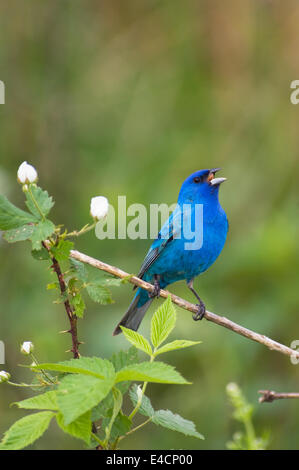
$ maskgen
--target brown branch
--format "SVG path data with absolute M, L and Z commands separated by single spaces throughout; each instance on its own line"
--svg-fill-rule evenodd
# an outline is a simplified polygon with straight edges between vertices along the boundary
M 277 393 L 273 391 L 267 390 L 261 390 L 257 392 L 263 396 L 259 397 L 259 402 L 262 403 L 267 402 L 271 403 L 275 400 L 282 399 L 298 399 L 299 397 L 299 393 L 294 392 L 292 393 Z
M 264 345 L 271 350 L 275 350 L 290 357 L 299 358 L 299 352 L 290 348 L 271 339 L 264 335 L 255 332 L 239 325 L 222 316 L 206 311 L 204 318 L 209 321 L 215 323 L 249 339 Z M 154 286 L 135 276 L 131 276 L 127 273 L 116 267 L 107 264 L 97 259 L 93 258 L 78 251 L 72 250 L 71 249 L 70 256 L 77 260 L 90 265 L 98 269 L 106 272 L 110 274 L 123 279 L 127 278 L 129 282 L 150 292 L 154 292 Z M 196 305 L 189 302 L 165 290 L 160 290 L 160 297 L 167 298 L 170 294 L 172 302 L 180 307 L 193 313 L 197 313 L 198 309 Z
M 59 284 L 62 297 L 65 298 L 64 303 L 65 308 L 70 324 L 70 328 L 67 332 L 71 334 L 72 340 L 72 347 L 71 352 L 73 353 L 73 357 L 76 359 L 80 358 L 79 350 L 78 350 L 80 343 L 78 340 L 77 331 L 77 316 L 75 315 L 68 298 L 65 297 L 67 290 L 66 285 L 58 260 L 50 254 L 53 263 L 51 267 L 56 274 L 58 279 Z M 43 241 L 43 245 L 50 253 L 49 245 Z

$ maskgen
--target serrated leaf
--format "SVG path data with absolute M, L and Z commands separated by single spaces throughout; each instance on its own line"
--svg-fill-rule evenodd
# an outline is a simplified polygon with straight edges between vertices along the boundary
M 111 413 L 112 413 L 113 403 L 113 395 L 111 390 L 104 399 L 97 405 L 91 410 L 91 416 L 92 422 L 94 422 L 102 418 L 105 418 L 108 414 L 110 409 Z
M 8 201 L 6 197 L 0 194 L 0 230 L 5 230 L 3 231 L 9 230 L 23 226 L 30 223 L 36 223 L 38 219 L 31 214 L 27 212 L 20 209 Z
M 37 225 L 34 226 L 34 230 L 30 238 L 32 242 L 32 246 L 33 250 L 40 250 L 42 246 L 41 242 L 47 239 L 53 233 L 55 229 L 55 225 L 49 220 L 45 219 L 47 220 L 40 221 Z
M 111 277 L 107 277 L 102 280 L 104 286 L 114 287 L 118 287 L 124 283 L 123 280 L 123 279 Z
M 121 436 L 125 435 L 131 428 L 132 425 L 132 421 L 125 415 L 120 411 L 115 420 L 111 431 L 111 439 L 114 440 Z
M 118 371 L 131 364 L 135 364 L 138 360 L 138 351 L 135 347 L 131 346 L 127 351 L 120 351 L 112 355 L 111 359 L 110 359 L 113 364 L 114 365 L 115 371 Z M 130 385 L 130 382 L 121 382 L 116 385 L 116 386 L 124 395 L 128 389 Z
M 68 240 L 65 240 L 61 239 L 58 244 L 57 246 L 52 246 L 50 252 L 51 250 L 52 255 L 60 262 L 68 259 L 70 254 L 70 250 L 74 247 L 74 243 Z
M 123 351 L 121 350 L 111 356 L 110 360 L 114 366 L 116 372 L 128 365 L 136 363 L 138 358 L 138 353 L 135 347 L 130 347 L 127 351 Z
M 73 374 L 80 374 L 90 376 L 101 379 L 107 378 L 114 379 L 115 375 L 113 364 L 109 361 L 105 359 L 94 357 L 81 357 L 78 359 L 72 359 L 58 363 L 49 363 L 39 364 L 34 366 L 30 366 L 30 368 L 39 370 L 41 369 L 45 370 L 49 370 L 68 373 Z
M 102 380 L 95 377 L 82 375 L 82 374 L 75 375 L 74 373 L 63 378 L 58 388 L 57 397 L 57 402 L 60 410 L 63 415 L 65 426 L 76 420 L 80 416 L 96 406 L 101 401 L 104 399 L 111 389 L 113 385 L 113 381 L 111 378 Z
M 91 412 L 89 410 L 88 412 L 80 416 L 73 422 L 67 425 L 65 423 L 63 415 L 59 412 L 56 416 L 56 420 L 58 425 L 64 432 L 69 434 L 86 442 L 88 446 L 90 443 L 92 428 L 91 416 Z
M 163 342 L 164 342 L 175 326 L 176 320 L 176 312 L 174 307 L 171 301 L 171 297 L 169 296 L 166 301 L 162 304 L 154 314 L 151 321 L 151 339 L 152 343 L 156 348 Z
M 23 226 L 9 230 L 3 233 L 3 237 L 7 242 L 12 243 L 13 243 L 26 240 L 30 238 L 34 230 L 34 225 L 25 225 Z
M 122 406 L 123 398 L 122 393 L 116 388 L 115 387 L 112 391 L 113 397 L 113 405 L 111 419 L 110 417 L 109 423 L 106 429 L 106 433 L 105 440 L 107 442 L 109 441 L 110 435 L 112 428 L 114 422 L 117 416 L 120 411 Z
M 30 190 L 26 192 L 26 204 L 31 213 L 38 219 L 42 220 L 41 212 L 43 216 L 47 216 L 54 204 L 53 198 L 49 196 L 48 192 L 35 185 L 30 185 Z M 40 212 L 39 211 L 36 206 L 32 200 L 30 192 L 33 196 L 40 210 Z
M 125 415 L 120 411 L 116 417 L 113 424 L 110 435 L 110 441 L 114 441 L 119 437 L 124 435 L 131 429 L 132 425 L 132 421 Z M 102 422 L 102 427 L 105 429 L 109 424 L 112 414 L 112 408 L 103 419 Z
M 152 349 L 147 339 L 137 332 L 122 326 L 121 325 L 121 329 L 125 336 L 128 341 L 134 346 L 139 349 L 143 351 L 150 356 L 152 355 Z
M 31 444 L 35 441 L 45 432 L 49 425 L 51 420 L 55 414 L 55 413 L 48 411 L 44 411 L 38 413 L 32 414 L 22 418 L 14 423 L 11 427 L 5 434 L 3 439 L 0 445 L 0 450 L 19 450 L 24 448 Z
M 191 421 L 187 420 L 183 418 L 178 414 L 174 414 L 168 410 L 160 410 L 155 412 L 154 416 L 152 417 L 151 421 L 157 425 L 163 426 L 168 429 L 182 433 L 188 436 L 196 437 L 196 438 L 204 440 L 204 436 L 196 431 L 195 424 Z
M 142 400 L 142 402 L 138 411 L 141 414 L 148 417 L 152 417 L 153 416 L 155 412 L 150 400 L 147 396 L 143 395 Z M 136 406 L 136 405 L 138 401 L 137 386 L 135 383 L 130 390 L 129 395 L 131 399 L 134 406 Z
M 117 372 L 115 382 L 117 383 L 123 381 L 141 381 L 161 383 L 186 384 L 190 383 L 182 377 L 180 373 L 171 366 L 167 364 L 160 362 L 141 362 L 141 363 L 128 366 Z
M 175 431 L 180 432 L 188 436 L 192 436 L 201 439 L 205 439 L 201 434 L 197 432 L 195 426 L 193 422 L 183 418 L 179 415 L 175 414 L 168 410 L 163 410 L 155 411 L 151 404 L 150 400 L 147 396 L 143 395 L 142 402 L 138 412 L 143 415 L 149 417 L 153 423 Z M 131 399 L 134 406 L 136 406 L 138 399 L 137 390 L 137 386 L 138 385 L 134 384 L 129 393 Z
M 100 303 L 103 305 L 110 304 L 114 301 L 112 299 L 110 290 L 106 287 L 105 287 L 98 283 L 91 283 L 87 284 L 86 289 L 91 299 L 96 302 Z
M 41 249 L 37 250 L 32 250 L 31 253 L 34 259 L 41 260 L 49 260 L 50 258 L 50 256 L 48 250 L 43 246 L 42 245 Z
M 201 341 L 197 341 L 179 340 L 175 340 L 175 341 L 168 343 L 163 346 L 157 350 L 154 354 L 156 356 L 160 354 L 165 353 L 169 351 L 176 350 L 189 347 L 201 343 Z
M 58 410 L 58 407 L 56 399 L 56 391 L 51 391 L 47 392 L 25 400 L 13 403 L 13 405 L 15 405 L 23 409 L 36 409 L 51 410 L 55 411 Z
M 83 281 L 81 282 L 86 282 L 88 278 L 88 272 L 84 264 L 84 263 L 72 258 L 70 258 L 70 260 L 71 270 L 75 273 L 79 280 Z
M 70 297 L 70 302 L 75 309 L 74 313 L 80 318 L 83 318 L 84 313 L 86 306 L 82 296 L 80 292 L 79 292 Z

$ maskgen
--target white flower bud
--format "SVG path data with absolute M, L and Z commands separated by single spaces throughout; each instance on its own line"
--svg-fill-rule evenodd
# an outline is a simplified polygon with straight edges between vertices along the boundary
M 34 346 L 32 342 L 23 342 L 22 346 L 21 344 L 20 352 L 24 355 L 29 355 L 33 352 L 34 348 Z
M 137 392 L 136 390 L 137 394 L 138 402 L 141 402 L 142 398 L 143 395 L 142 390 L 140 385 L 137 386 Z
M 103 196 L 96 196 L 98 197 L 94 197 L 91 199 L 90 208 L 90 213 L 93 218 L 97 220 L 104 219 L 107 215 L 109 207 L 109 203 L 107 198 Z
M 2 383 L 7 382 L 10 378 L 10 374 L 8 372 L 4 371 L 0 371 L 0 383 Z
M 19 166 L 17 174 L 18 181 L 22 184 L 34 183 L 36 182 L 38 178 L 38 174 L 35 168 L 31 165 L 25 161 Z

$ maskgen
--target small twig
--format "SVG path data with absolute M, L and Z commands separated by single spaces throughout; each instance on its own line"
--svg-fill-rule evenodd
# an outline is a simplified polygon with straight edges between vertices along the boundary
M 265 390 L 261 390 L 257 392 L 263 396 L 259 397 L 259 402 L 262 403 L 266 402 L 270 403 L 274 401 L 274 400 L 285 399 L 299 399 L 299 393 L 295 392 L 291 393 L 276 393 L 275 391 Z
M 72 341 L 72 347 L 71 352 L 73 353 L 73 357 L 77 360 L 80 356 L 78 347 L 79 349 L 80 342 L 78 341 L 77 330 L 77 316 L 75 315 L 68 298 L 67 297 L 64 301 L 65 308 L 70 324 L 70 328 L 67 332 L 71 333 Z M 51 267 L 57 276 L 60 288 L 61 294 L 64 298 L 67 290 L 63 275 L 61 270 L 60 265 L 56 258 L 50 254 L 53 263 Z M 43 246 L 50 252 L 50 248 L 48 243 L 43 242 Z
M 290 357 L 299 358 L 299 352 L 290 348 L 271 339 L 264 335 L 255 332 L 239 325 L 222 316 L 206 311 L 204 318 L 209 321 L 215 323 L 249 339 L 264 345 L 271 350 L 275 350 Z M 73 258 L 77 260 L 90 265 L 98 269 L 120 278 L 129 280 L 127 281 L 150 292 L 154 292 L 155 288 L 152 284 L 148 283 L 141 279 L 135 276 L 131 276 L 127 273 L 116 267 L 107 264 L 97 259 L 93 258 L 78 251 L 71 250 L 70 255 Z M 196 305 L 189 302 L 165 290 L 160 290 L 160 297 L 167 298 L 170 294 L 172 302 L 180 307 L 193 313 L 197 313 L 198 309 Z

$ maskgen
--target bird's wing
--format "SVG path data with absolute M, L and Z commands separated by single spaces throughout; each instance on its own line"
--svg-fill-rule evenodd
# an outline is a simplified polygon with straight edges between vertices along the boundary
M 176 233 L 180 229 L 181 211 L 180 207 L 177 205 L 175 209 L 172 213 L 169 218 L 164 224 L 159 233 L 157 237 L 151 246 L 143 262 L 139 272 L 138 277 L 141 278 L 152 265 L 160 255 L 163 250 L 167 246 L 172 242 L 175 237 Z

